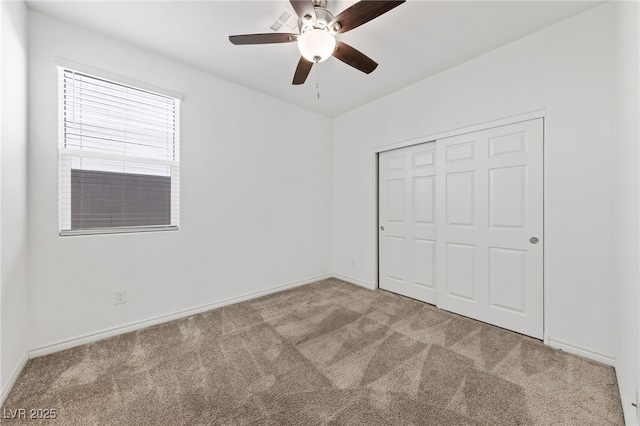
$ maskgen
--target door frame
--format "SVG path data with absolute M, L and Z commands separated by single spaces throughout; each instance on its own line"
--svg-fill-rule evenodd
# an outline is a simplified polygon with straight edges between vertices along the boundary
M 380 263 L 379 218 L 379 154 L 383 152 L 434 141 L 448 137 L 461 135 L 531 120 L 542 118 L 543 122 L 543 224 L 543 233 L 542 238 L 543 250 L 543 343 L 549 346 L 548 321 L 548 311 L 545 307 L 549 306 L 547 298 L 549 293 L 546 288 L 548 268 L 545 267 L 546 263 L 547 237 L 546 208 L 547 204 L 546 179 L 545 167 L 547 158 L 546 157 L 545 143 L 548 139 L 548 118 L 546 109 L 542 109 L 494 120 L 479 123 L 447 131 L 377 147 L 373 149 L 372 156 L 374 175 L 374 198 L 375 226 L 372 230 L 376 247 L 376 252 L 374 261 L 375 273 L 374 289 L 380 289 Z

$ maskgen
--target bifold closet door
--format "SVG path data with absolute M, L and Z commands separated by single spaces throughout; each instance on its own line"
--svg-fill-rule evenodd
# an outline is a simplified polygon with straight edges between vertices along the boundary
M 443 139 L 437 141 L 381 153 L 379 159 L 379 256 L 381 288 L 437 305 L 444 309 L 538 338 L 543 337 L 543 120 L 538 119 Z
M 435 272 L 435 214 L 435 172 L 436 143 L 432 142 L 381 153 L 379 157 L 379 224 L 380 288 L 431 303 L 436 303 Z
M 436 220 L 439 224 L 437 232 L 437 253 L 439 261 L 436 274 L 438 291 L 437 304 L 441 308 L 537 338 L 543 338 L 543 121 L 538 119 L 448 138 L 437 141 L 437 153 L 438 199 L 445 200 L 437 206 Z

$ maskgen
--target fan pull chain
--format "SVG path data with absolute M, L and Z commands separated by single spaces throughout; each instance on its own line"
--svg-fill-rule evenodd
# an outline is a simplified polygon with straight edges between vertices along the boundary
M 316 91 L 317 91 L 316 95 L 316 99 L 318 100 L 320 99 L 319 82 L 319 68 L 321 67 L 316 66 Z

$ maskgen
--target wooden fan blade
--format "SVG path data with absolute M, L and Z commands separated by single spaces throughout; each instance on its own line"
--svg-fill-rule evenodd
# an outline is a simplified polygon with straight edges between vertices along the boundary
M 307 60 L 303 57 L 301 57 L 296 68 L 292 84 L 295 85 L 300 85 L 305 82 L 307 77 L 310 72 L 313 65 L 313 62 Z
M 340 28 L 336 33 L 344 33 L 374 19 L 400 5 L 406 0 L 392 1 L 361 0 L 339 14 L 329 23 L 328 27 L 332 28 L 336 23 L 340 23 Z
M 235 35 L 229 36 L 229 41 L 235 45 L 269 44 L 274 43 L 286 43 L 296 41 L 299 36 L 298 34 L 288 33 L 267 33 L 265 34 L 255 34 Z
M 368 74 L 375 70 L 378 65 L 377 63 L 359 51 L 343 42 L 336 42 L 337 47 L 333 54 L 333 56 L 345 63 L 367 74 Z
M 298 16 L 303 22 L 306 21 L 305 16 L 309 15 L 314 25 L 316 22 L 316 15 L 312 0 L 290 0 L 290 2 L 295 11 Z

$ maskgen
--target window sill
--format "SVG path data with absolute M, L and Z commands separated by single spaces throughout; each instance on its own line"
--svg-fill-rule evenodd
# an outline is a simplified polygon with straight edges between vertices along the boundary
M 120 234 L 127 233 L 159 232 L 166 231 L 174 231 L 179 230 L 179 226 L 135 226 L 137 227 L 105 228 L 86 229 L 68 230 L 61 230 L 59 233 L 60 236 L 69 236 L 92 235 Z

